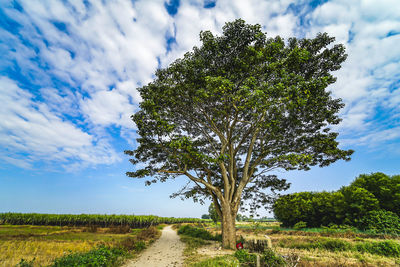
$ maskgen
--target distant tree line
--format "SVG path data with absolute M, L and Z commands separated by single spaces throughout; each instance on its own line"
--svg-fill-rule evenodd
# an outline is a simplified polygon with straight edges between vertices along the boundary
M 380 172 L 376 173 L 359 175 L 349 186 L 344 186 L 340 190 L 332 192 L 304 192 L 285 195 L 277 199 L 272 207 L 276 218 L 285 226 L 291 227 L 300 222 L 304 222 L 310 227 L 328 226 L 334 224 L 355 226 L 361 229 L 368 229 L 376 227 L 396 227 L 399 232 L 400 222 L 400 175 L 390 176 Z

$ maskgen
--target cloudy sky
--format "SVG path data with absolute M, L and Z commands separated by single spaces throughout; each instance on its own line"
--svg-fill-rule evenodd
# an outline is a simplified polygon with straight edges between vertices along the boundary
M 219 35 L 225 22 L 240 18 L 249 23 L 259 23 L 270 37 L 313 37 L 319 32 L 327 32 L 345 45 L 349 56 L 342 69 L 335 73 L 339 80 L 330 89 L 335 97 L 341 97 L 346 105 L 340 114 L 344 121 L 335 129 L 340 132 L 339 140 L 343 149 L 355 149 L 352 161 L 336 163 L 323 169 L 315 168 L 307 172 L 279 173 L 281 177 L 289 179 L 292 184 L 290 192 L 309 190 L 335 190 L 347 184 L 360 174 L 380 171 L 389 174 L 400 174 L 400 2 L 396 0 L 301 0 L 203 0 L 173 0 L 169 1 L 141 0 L 102 1 L 98 0 L 73 1 L 18 1 L 0 0 L 0 212 L 99 213 L 150 214 L 165 216 L 199 216 L 207 211 L 207 207 L 168 197 L 183 183 L 184 179 L 145 187 L 143 181 L 127 178 L 125 172 L 133 169 L 122 150 L 135 148 L 135 126 L 129 117 L 137 110 L 140 96 L 135 89 L 152 81 L 155 70 L 166 66 L 199 43 L 199 32 L 207 29 Z

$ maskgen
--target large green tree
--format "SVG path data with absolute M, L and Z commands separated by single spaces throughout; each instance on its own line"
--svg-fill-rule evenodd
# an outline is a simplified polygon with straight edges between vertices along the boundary
M 244 200 L 252 200 L 255 208 L 268 203 L 271 199 L 264 189 L 270 188 L 273 192 L 288 188 L 286 181 L 268 173 L 275 169 L 294 170 L 306 170 L 315 165 L 326 166 L 340 159 L 349 160 L 352 152 L 338 149 L 337 134 L 328 127 L 341 122 L 337 112 L 344 106 L 340 99 L 334 99 L 326 88 L 336 80 L 330 72 L 339 69 L 346 57 L 344 45 L 332 45 L 334 39 L 325 34 L 318 34 L 314 39 L 303 39 L 289 38 L 286 42 L 280 37 L 268 38 L 259 25 L 250 25 L 239 19 L 224 25 L 222 36 L 215 36 L 209 31 L 200 32 L 201 44 L 165 68 L 156 70 L 154 81 L 138 89 L 143 100 L 140 104 L 140 110 L 132 117 L 138 128 L 137 149 L 124 152 L 130 156 L 136 170 L 126 174 L 131 177 L 138 178 L 148 177 L 147 184 L 181 176 L 188 177 L 188 184 L 175 194 L 196 200 L 211 198 L 222 221 L 223 246 L 234 248 L 236 239 L 235 220 L 239 208 Z
M 363 174 L 358 177 L 352 182 L 350 186 L 363 188 L 374 195 L 374 196 L 379 202 L 379 208 L 396 213 L 400 216 L 400 175 L 389 176 L 383 173 L 377 172 L 378 173 Z

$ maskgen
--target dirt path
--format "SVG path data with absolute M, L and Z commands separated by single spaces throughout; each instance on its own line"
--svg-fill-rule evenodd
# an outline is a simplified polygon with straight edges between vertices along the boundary
M 128 263 L 125 267 L 164 267 L 171 266 L 178 267 L 183 266 L 183 254 L 184 244 L 180 241 L 179 237 L 175 231 L 173 230 L 171 226 L 166 226 L 162 231 L 161 237 L 140 255 L 139 258 Z

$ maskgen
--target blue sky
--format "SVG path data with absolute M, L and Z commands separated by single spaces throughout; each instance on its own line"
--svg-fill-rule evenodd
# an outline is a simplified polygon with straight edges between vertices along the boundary
M 219 35 L 225 22 L 240 18 L 249 23 L 260 23 L 269 36 L 296 37 L 313 37 L 319 32 L 327 32 L 346 46 L 349 56 L 342 69 L 336 72 L 337 82 L 329 88 L 335 97 L 341 97 L 346 105 L 341 112 L 342 122 L 337 128 L 342 149 L 355 149 L 352 161 L 336 163 L 326 168 L 314 168 L 307 172 L 280 172 L 280 176 L 289 180 L 293 184 L 289 192 L 335 190 L 349 183 L 360 174 L 380 171 L 389 174 L 400 174 L 400 3 L 396 0 L 353 0 L 310 1 L 284 0 L 214 1 L 210 0 L 166 1 L 139 0 L 133 1 L 30 1 L 12 1 L 2 0 L 0 7 L 0 212 L 97 213 L 149 214 L 180 217 L 197 217 L 206 212 L 208 207 L 188 200 L 170 199 L 169 196 L 185 183 L 185 178 L 145 187 L 143 180 L 133 180 L 124 175 L 133 168 L 122 150 L 135 148 L 135 126 L 129 117 L 137 110 L 140 96 L 135 89 L 151 81 L 157 68 L 166 66 L 200 43 L 198 35 L 201 30 L 210 30 Z

